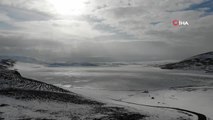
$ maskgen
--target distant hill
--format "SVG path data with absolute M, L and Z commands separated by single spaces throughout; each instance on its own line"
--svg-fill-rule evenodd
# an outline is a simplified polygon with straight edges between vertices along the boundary
M 73 66 L 84 66 L 88 67 L 89 66 L 93 67 L 96 66 L 100 66 L 98 64 L 92 63 L 51 63 L 47 65 L 49 66 L 47 67 L 63 67 L 70 66 L 68 67 Z
M 40 64 L 45 62 L 38 60 L 34 58 L 22 56 L 14 56 L 0 55 L 0 60 L 5 59 L 10 59 L 18 62 L 29 63 L 39 63 Z
M 49 67 L 102 67 L 100 66 L 105 67 L 112 67 L 126 65 L 131 64 L 135 64 L 137 63 L 132 63 L 116 62 L 71 62 L 59 63 L 55 62 L 57 63 L 50 63 L 46 65 Z
M 0 62 L 0 69 L 6 69 L 12 67 L 13 67 L 16 62 L 16 61 L 9 59 L 1 59 Z
M 76 62 L 68 61 L 64 62 L 58 61 L 43 61 L 35 58 L 23 56 L 6 56 L 8 55 L 1 56 L 0 54 L 0 60 L 13 60 L 17 62 L 27 63 L 42 64 L 49 67 L 93 67 L 106 66 L 104 67 L 109 66 L 118 66 L 132 64 L 138 64 L 136 63 L 119 62 Z
M 213 51 L 209 52 L 197 55 L 181 61 L 179 62 L 167 64 L 161 66 L 162 69 L 178 69 L 193 70 L 203 70 L 209 72 L 213 72 Z

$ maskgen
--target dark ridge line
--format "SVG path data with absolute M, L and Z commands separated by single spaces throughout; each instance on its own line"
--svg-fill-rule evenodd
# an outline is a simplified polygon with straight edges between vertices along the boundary
M 115 99 L 110 99 L 112 100 L 125 103 L 136 105 L 143 106 L 151 107 L 156 108 L 163 108 L 176 110 L 181 111 L 187 112 L 195 115 L 198 116 L 198 120 L 207 120 L 207 117 L 203 114 L 192 111 L 179 108 L 172 107 L 160 106 L 149 105 L 136 103 L 124 101 L 119 100 Z

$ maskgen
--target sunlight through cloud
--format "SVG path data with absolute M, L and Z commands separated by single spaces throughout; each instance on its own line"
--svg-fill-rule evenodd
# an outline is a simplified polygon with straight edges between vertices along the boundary
M 47 0 L 53 8 L 57 14 L 62 15 L 68 16 L 71 15 L 80 15 L 84 13 L 85 11 L 85 6 L 86 8 L 85 4 L 86 0 Z

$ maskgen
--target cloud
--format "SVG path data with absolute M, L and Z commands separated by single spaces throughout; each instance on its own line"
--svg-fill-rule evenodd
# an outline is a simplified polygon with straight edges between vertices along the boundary
M 6 6 L 0 5 L 0 11 L 5 12 L 3 13 L 7 14 L 7 16 L 18 21 L 31 21 L 46 20 L 51 19 L 51 16 L 48 15 L 43 13 L 39 13 L 38 11 L 33 11 L 21 8 L 10 7 Z
M 128 61 L 137 60 L 180 59 L 195 54 L 212 50 L 212 39 L 211 41 L 213 31 L 212 18 L 212 0 L 180 0 L 176 1 L 168 0 L 163 0 L 159 1 L 153 0 L 121 0 L 117 1 L 113 0 L 107 0 L 103 1 L 97 0 L 87 0 L 83 1 L 84 7 L 84 12 L 77 14 L 59 14 L 54 7 L 46 0 L 0 0 L 0 40 L 2 53 L 9 54 L 15 53 L 22 55 L 34 55 L 34 57 L 40 57 L 44 59 L 54 59 L 59 58 L 69 60 L 93 60 L 97 59 L 101 60 L 105 59 L 110 60 Z M 189 21 L 189 26 L 174 27 L 170 22 L 175 19 Z

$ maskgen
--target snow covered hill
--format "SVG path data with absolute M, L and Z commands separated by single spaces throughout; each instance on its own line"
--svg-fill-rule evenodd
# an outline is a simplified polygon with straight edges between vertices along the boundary
M 213 72 L 213 51 L 211 52 L 209 52 L 197 55 L 184 60 L 176 63 L 172 63 L 164 65 L 161 66 L 162 69 L 178 69 L 193 70 L 205 70 L 207 72 Z
M 138 120 L 149 116 L 136 112 L 128 110 L 122 107 L 112 106 L 107 106 L 104 103 L 93 100 L 63 89 L 50 84 L 22 77 L 20 73 L 16 70 L 8 69 L 8 66 L 13 66 L 13 61 L 11 60 L 0 61 L 0 120 L 14 120 L 18 119 L 23 120 L 44 120 L 42 119 L 49 120 L 83 120 Z

